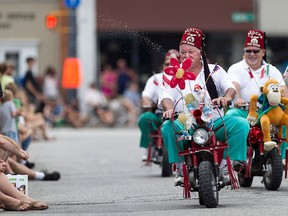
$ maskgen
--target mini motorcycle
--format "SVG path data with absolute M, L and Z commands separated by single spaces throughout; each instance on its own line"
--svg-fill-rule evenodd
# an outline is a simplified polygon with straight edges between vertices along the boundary
M 279 146 L 268 152 L 264 151 L 263 134 L 260 127 L 258 126 L 251 127 L 248 137 L 247 148 L 248 146 L 247 157 L 247 165 L 241 169 L 238 175 L 239 183 L 241 187 L 250 187 L 252 184 L 254 176 L 262 176 L 263 178 L 262 182 L 264 183 L 266 189 L 271 190 L 277 190 L 280 186 L 282 181 L 283 173 L 283 168 L 281 155 L 279 154 L 280 148 L 281 143 L 286 141 L 285 140 L 277 137 L 278 128 L 274 125 L 270 125 L 271 140 L 276 142 Z M 285 172 L 287 178 L 287 168 Z M 287 154 L 286 156 L 286 162 L 287 160 Z
M 193 110 L 193 116 L 196 123 L 192 125 L 194 132 L 192 136 L 184 132 L 176 134 L 181 136 L 176 141 L 183 140 L 188 141 L 188 145 L 184 146 L 184 151 L 179 151 L 179 156 L 184 156 L 183 175 L 184 179 L 183 192 L 184 198 L 190 198 L 190 192 L 198 192 L 199 202 L 200 205 L 204 205 L 208 208 L 216 208 L 219 202 L 219 191 L 226 185 L 221 179 L 219 168 L 223 155 L 223 152 L 228 146 L 226 142 L 221 142 L 216 140 L 215 132 L 222 127 L 224 127 L 224 124 L 220 125 L 218 128 L 214 129 L 201 119 L 202 113 L 200 109 Z M 238 188 L 238 183 L 231 164 L 229 157 L 226 157 L 232 190 Z

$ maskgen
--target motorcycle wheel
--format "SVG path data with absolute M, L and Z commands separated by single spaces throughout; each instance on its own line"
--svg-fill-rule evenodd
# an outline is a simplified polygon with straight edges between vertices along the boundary
M 253 181 L 253 177 L 249 178 L 248 176 L 248 178 L 244 177 L 245 171 L 244 169 L 243 173 L 238 173 L 239 186 L 240 185 L 242 187 L 251 187 Z
M 267 171 L 264 175 L 264 184 L 266 189 L 271 190 L 277 190 L 280 186 L 282 181 L 283 173 L 283 168 L 282 161 L 281 157 L 277 151 L 273 150 L 272 150 L 266 154 L 266 163 Z
M 168 157 L 168 152 L 164 145 L 162 147 L 163 160 L 162 158 L 162 177 L 168 177 L 172 175 L 172 166 L 169 162 Z
M 251 177 L 246 178 L 245 176 L 246 170 L 249 167 L 247 167 L 245 168 L 238 173 L 239 186 L 240 185 L 242 187 L 251 187 L 253 180 L 253 176 Z M 250 163 L 250 174 L 251 176 L 251 172 L 253 164 L 253 159 L 251 158 L 252 161 Z
M 201 200 L 199 200 L 199 203 L 203 203 L 207 208 L 213 208 L 217 207 L 219 200 L 219 189 L 216 182 L 215 173 L 212 164 L 208 161 L 202 161 L 199 166 L 199 198 L 201 198 Z
M 199 195 L 199 203 L 200 205 L 204 205 L 203 200 Z

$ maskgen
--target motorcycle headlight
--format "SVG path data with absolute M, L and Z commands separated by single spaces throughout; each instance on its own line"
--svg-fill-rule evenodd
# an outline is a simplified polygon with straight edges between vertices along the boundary
M 209 136 L 208 133 L 205 129 L 199 128 L 201 129 L 197 129 L 193 134 L 193 140 L 196 144 L 201 145 L 207 144 L 205 143 L 209 140 Z

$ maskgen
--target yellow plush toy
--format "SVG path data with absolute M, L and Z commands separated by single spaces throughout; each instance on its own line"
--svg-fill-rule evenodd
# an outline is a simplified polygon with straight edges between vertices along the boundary
M 185 126 L 185 130 L 189 130 L 191 127 L 193 122 L 193 118 L 192 113 L 194 109 L 195 111 L 195 101 L 196 103 L 194 96 L 190 93 L 184 97 L 184 98 L 186 106 L 184 110 L 184 113 L 180 113 L 178 117 L 178 121 L 184 125 Z
M 276 147 L 277 147 L 277 142 L 271 141 L 270 132 L 270 124 L 274 125 L 279 126 L 279 130 L 278 137 L 282 137 L 282 126 L 286 125 L 286 135 L 287 133 L 286 139 L 288 142 L 288 115 L 284 113 L 284 112 L 280 104 L 287 106 L 288 100 L 280 95 L 284 90 L 280 88 L 280 84 L 274 79 L 269 79 L 264 85 L 261 89 L 262 94 L 260 96 L 256 95 L 252 95 L 250 99 L 250 108 L 249 113 L 247 119 L 252 126 L 256 125 L 259 120 L 264 138 L 264 150 L 269 151 Z M 256 104 L 258 102 L 263 105 L 259 113 L 256 112 L 257 105 Z

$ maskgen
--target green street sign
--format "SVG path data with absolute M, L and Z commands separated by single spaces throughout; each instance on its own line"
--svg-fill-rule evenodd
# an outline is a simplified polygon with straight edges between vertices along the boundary
M 253 22 L 255 18 L 255 17 L 254 13 L 250 12 L 234 12 L 231 17 L 233 22 L 236 23 L 246 23 Z

